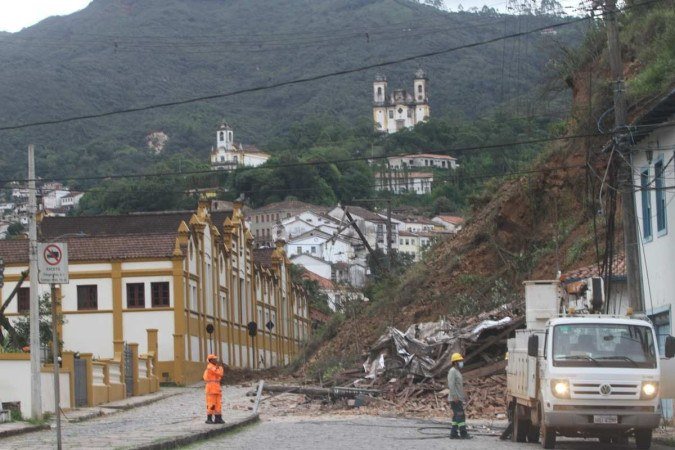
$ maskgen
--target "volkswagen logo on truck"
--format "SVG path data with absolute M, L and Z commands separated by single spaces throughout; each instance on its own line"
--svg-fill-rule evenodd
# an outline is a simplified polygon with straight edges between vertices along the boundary
M 612 390 L 611 386 L 608 384 L 602 384 L 600 387 L 600 394 L 604 395 L 605 396 L 610 395 Z

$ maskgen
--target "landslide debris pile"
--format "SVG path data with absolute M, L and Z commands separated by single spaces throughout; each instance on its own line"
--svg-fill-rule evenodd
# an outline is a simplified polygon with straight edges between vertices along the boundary
M 465 355 L 464 377 L 466 382 L 468 400 L 465 408 L 472 416 L 490 419 L 502 417 L 506 411 L 504 388 L 506 362 L 505 357 L 507 337 L 516 329 L 524 326 L 521 303 L 509 303 L 474 317 L 463 319 L 454 319 L 414 324 L 404 332 L 390 326 L 370 349 L 362 369 L 349 369 L 333 377 L 338 386 L 350 386 L 366 390 L 363 395 L 369 395 L 372 390 L 378 391 L 380 399 L 375 402 L 380 409 L 393 410 L 399 413 L 420 413 L 430 415 L 442 415 L 449 410 L 447 399 L 448 392 L 445 379 L 450 363 L 450 357 L 455 351 Z

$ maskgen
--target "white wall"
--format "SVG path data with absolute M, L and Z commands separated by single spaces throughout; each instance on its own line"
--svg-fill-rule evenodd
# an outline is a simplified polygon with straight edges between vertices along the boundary
M 641 262 L 645 305 L 648 310 L 675 304 L 672 294 L 675 290 L 675 278 L 673 274 L 672 263 L 675 259 L 675 201 L 674 181 L 675 173 L 675 161 L 670 161 L 675 155 L 675 128 L 663 128 L 656 131 L 639 143 L 633 160 L 634 172 L 634 185 L 641 186 L 640 174 L 642 170 L 648 169 L 650 183 L 654 178 L 655 174 L 654 169 L 656 163 L 661 160 L 665 168 L 665 182 L 666 226 L 665 231 L 659 232 L 657 228 L 657 219 L 656 190 L 645 191 L 649 194 L 651 209 L 651 218 L 644 217 L 642 205 L 642 191 L 638 189 L 636 193 L 636 210 L 638 218 L 638 229 L 641 254 Z M 651 239 L 644 239 L 643 234 L 644 224 L 647 220 L 651 222 L 652 233 Z M 653 152 L 651 164 L 647 159 L 646 148 L 651 148 Z M 673 320 L 671 316 L 671 335 L 673 332 Z M 653 189 L 656 185 L 652 182 L 649 186 Z M 675 120 L 672 115 L 670 121 Z
M 154 311 L 150 310 L 146 311 L 142 311 L 135 312 L 123 312 L 123 328 L 125 341 L 139 344 L 139 354 L 147 353 L 147 329 L 158 329 L 158 359 L 161 361 L 173 360 L 174 356 L 173 345 L 174 321 L 174 315 L 173 311 Z
M 21 402 L 21 414 L 28 419 L 31 415 L 30 370 L 30 360 L 1 360 L 0 366 L 0 400 L 4 402 L 13 402 L 17 401 Z M 42 406 L 43 412 L 54 412 L 53 373 L 41 373 L 41 386 Z M 65 409 L 70 407 L 70 382 L 68 373 L 61 373 L 59 382 L 60 388 L 61 407 Z
M 95 357 L 106 358 L 110 358 L 114 356 L 113 338 L 113 322 L 112 313 L 93 313 L 91 314 L 64 314 L 64 318 L 65 322 L 62 328 L 63 332 L 62 340 L 64 349 L 83 353 L 92 353 Z

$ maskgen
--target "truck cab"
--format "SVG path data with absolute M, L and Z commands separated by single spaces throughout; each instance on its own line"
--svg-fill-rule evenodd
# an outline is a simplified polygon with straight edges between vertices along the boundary
M 509 359 L 507 370 L 507 388 L 514 427 L 513 437 L 518 441 L 541 441 L 543 448 L 555 448 L 556 436 L 596 437 L 602 442 L 625 442 L 630 436 L 634 437 L 638 448 L 647 449 L 651 444 L 652 430 L 659 425 L 661 417 L 659 397 L 660 379 L 660 361 L 654 328 L 648 319 L 636 316 L 616 316 L 597 314 L 588 309 L 576 312 L 557 281 L 526 283 L 526 315 L 527 329 L 517 331 L 515 338 L 508 341 Z M 672 357 L 675 352 L 675 340 L 668 336 L 665 356 Z M 595 290 L 601 289 L 601 285 L 596 284 Z

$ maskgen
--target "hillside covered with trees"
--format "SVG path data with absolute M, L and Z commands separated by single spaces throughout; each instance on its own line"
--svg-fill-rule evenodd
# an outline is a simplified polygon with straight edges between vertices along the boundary
M 532 14 L 520 16 L 501 15 L 487 8 L 478 13 L 451 13 L 408 0 L 289 0 L 270 2 L 259 0 L 94 0 L 86 9 L 69 16 L 51 18 L 18 33 L 0 35 L 0 59 L 6 62 L 0 68 L 0 128 L 143 106 L 236 91 L 320 75 L 451 48 L 561 22 L 562 17 Z M 59 179 L 83 191 L 95 187 L 101 180 L 76 178 L 202 167 L 207 162 L 216 127 L 223 118 L 234 127 L 237 140 L 257 145 L 283 158 L 284 151 L 299 159 L 304 148 L 323 147 L 323 156 L 331 151 L 323 136 L 294 136 L 321 122 L 320 129 L 342 130 L 357 137 L 356 144 L 343 150 L 354 156 L 380 144 L 371 135 L 362 140 L 371 116 L 371 83 L 378 70 L 386 74 L 392 87 L 410 87 L 414 70 L 421 65 L 429 74 L 432 118 L 441 120 L 430 128 L 428 137 L 436 146 L 452 143 L 439 138 L 455 124 L 473 124 L 474 119 L 489 116 L 499 120 L 494 110 L 503 110 L 525 122 L 556 119 L 565 111 L 561 83 L 550 85 L 549 69 L 560 50 L 578 42 L 583 23 L 557 28 L 554 33 L 538 33 L 395 65 L 214 100 L 69 123 L 0 131 L 0 176 L 6 180 L 25 174 L 25 149 L 29 142 L 37 144 L 37 169 L 39 176 Z M 158 155 L 148 149 L 145 140 L 150 131 L 164 131 L 170 138 L 163 152 Z M 162 202 L 144 206 L 133 203 L 118 209 L 163 207 Z M 351 136 L 332 136 L 333 144 Z M 347 175 L 356 179 L 361 168 Z M 247 186 L 246 179 L 236 185 Z

